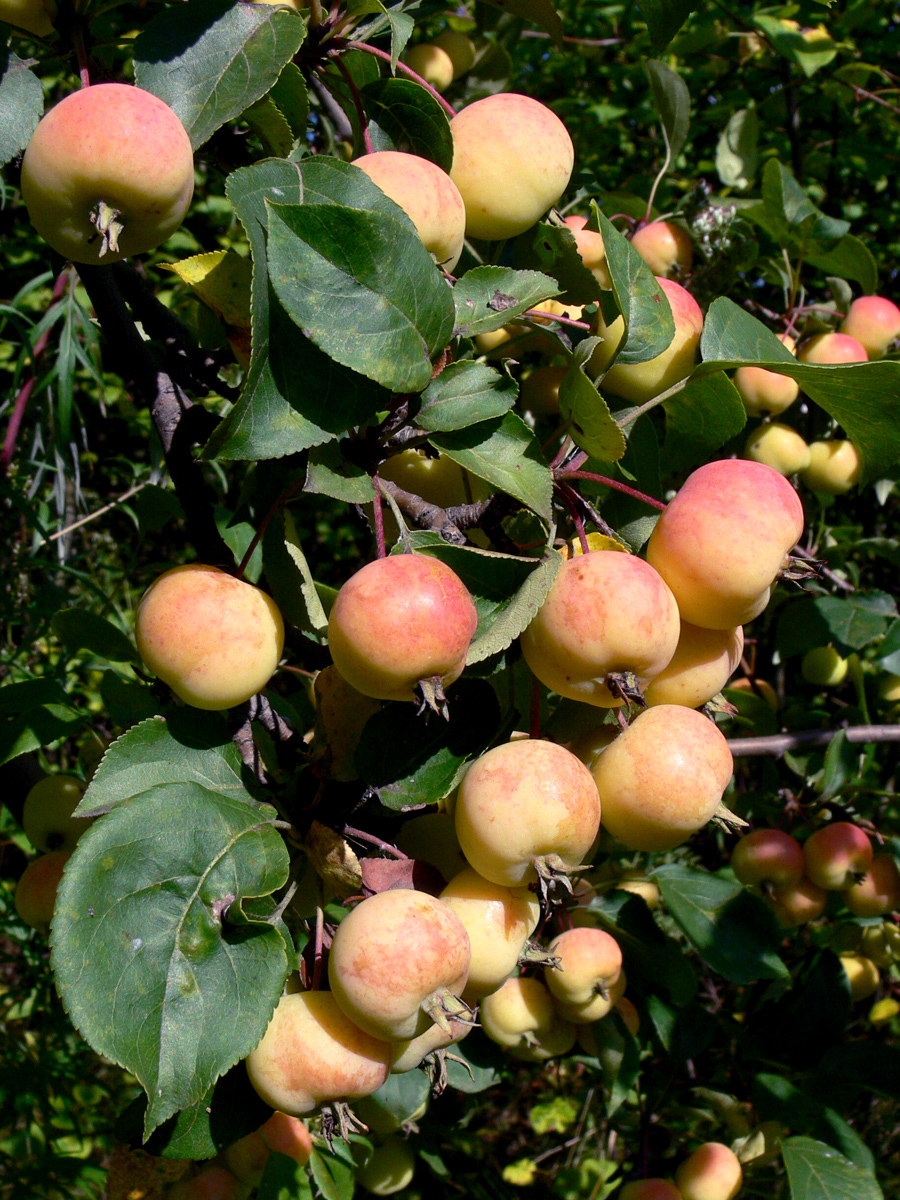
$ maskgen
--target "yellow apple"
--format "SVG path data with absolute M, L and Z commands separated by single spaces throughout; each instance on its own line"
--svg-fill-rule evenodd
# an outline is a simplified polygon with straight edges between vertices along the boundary
M 408 67 L 439 92 L 445 91 L 453 80 L 454 76 L 453 62 L 446 50 L 436 44 L 420 43 L 407 50 L 404 56 L 404 61 Z
M 744 448 L 744 457 L 753 461 L 764 463 L 786 477 L 806 469 L 810 464 L 810 447 L 802 436 L 789 426 L 778 422 L 770 422 L 762 425 L 748 436 Z
M 801 473 L 801 480 L 811 490 L 822 494 L 837 495 L 848 491 L 859 482 L 861 465 L 858 451 L 850 440 L 832 439 L 810 443 L 810 463 Z

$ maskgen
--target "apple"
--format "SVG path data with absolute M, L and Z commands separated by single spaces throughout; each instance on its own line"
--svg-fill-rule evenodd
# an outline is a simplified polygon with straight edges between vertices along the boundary
M 484 1033 L 493 1041 L 509 1050 L 516 1057 L 532 1061 L 542 1061 L 568 1052 L 574 1044 L 577 1033 L 574 1025 L 561 1019 L 549 990 L 537 979 L 519 976 L 508 979 L 501 988 L 485 998 L 481 1003 L 479 1013 Z
M 801 480 L 812 491 L 823 494 L 835 495 L 845 493 L 859 482 L 861 467 L 859 452 L 850 440 L 830 439 L 810 443 L 810 464 L 801 472 Z
M 365 1190 L 372 1194 L 380 1196 L 391 1195 L 404 1189 L 411 1181 L 415 1172 L 416 1156 L 405 1139 L 397 1135 L 391 1135 L 381 1143 L 376 1145 L 368 1158 L 356 1171 L 356 1182 Z
M 880 984 L 880 974 L 876 965 L 865 956 L 852 954 L 842 954 L 839 959 L 846 977 L 852 1002 L 857 1002 L 870 997 L 876 992 Z
M 684 1200 L 735 1200 L 742 1186 L 743 1174 L 740 1162 L 736 1154 L 725 1144 L 714 1142 L 707 1142 L 698 1147 L 676 1170 L 675 1182 Z
M 663 851 L 679 846 L 714 816 L 733 771 L 733 761 L 727 742 L 715 724 L 698 711 L 677 705 L 661 705 L 646 709 L 601 753 L 592 771 L 601 801 L 604 830 L 632 850 Z
M 563 219 L 573 234 L 579 254 L 586 268 L 590 270 L 601 287 L 609 290 L 612 285 L 602 236 L 599 232 L 587 229 L 588 217 L 572 214 Z
M 392 1051 L 391 1044 L 362 1030 L 345 1015 L 330 991 L 288 993 L 281 997 L 263 1037 L 245 1061 L 251 1084 L 264 1101 L 279 1111 L 298 1117 L 315 1112 L 321 1105 L 340 1100 L 350 1100 L 372 1094 L 386 1082 L 389 1073 Z
M 276 1111 L 259 1129 L 241 1138 L 225 1149 L 221 1156 L 221 1162 L 240 1182 L 252 1188 L 257 1187 L 261 1180 L 270 1154 L 273 1150 L 286 1155 L 302 1165 L 308 1161 L 312 1148 L 312 1138 L 305 1123 L 297 1117 Z
M 205 710 L 220 710 L 239 705 L 264 688 L 279 664 L 284 642 L 284 623 L 272 598 L 254 586 L 212 566 L 196 563 L 172 568 L 156 579 L 143 595 L 136 612 L 135 631 L 138 650 L 148 670 L 169 685 L 173 692 L 189 705 Z
M 658 908 L 660 900 L 660 891 L 658 885 L 644 872 L 638 869 L 627 869 L 621 873 L 615 883 L 615 890 L 624 891 L 640 897 L 651 911 Z
M 873 856 L 871 863 L 862 878 L 858 880 L 842 891 L 842 897 L 849 910 L 857 917 L 872 917 L 884 915 L 900 907 L 900 872 L 892 855 L 888 853 L 882 853 Z
M 75 777 L 62 774 L 45 776 L 29 790 L 24 803 L 22 817 L 22 827 L 31 844 L 40 852 L 55 850 L 73 850 L 80 836 L 90 825 L 91 821 L 71 816 L 85 792 L 85 785 Z
M 378 469 L 379 476 L 396 484 L 404 490 L 420 497 L 427 502 L 446 508 L 466 504 L 470 498 L 465 474 L 460 466 L 453 460 L 441 454 L 432 456 L 417 448 L 405 450 L 386 459 Z
M 246 1186 L 224 1167 L 216 1164 L 204 1167 L 190 1178 L 179 1180 L 165 1194 L 165 1200 L 243 1200 L 247 1193 Z
M 873 847 L 868 835 L 859 826 L 847 821 L 837 821 L 821 827 L 809 836 L 803 846 L 805 873 L 808 879 L 817 886 L 828 891 L 834 890 L 841 891 L 862 880 L 870 868 L 873 858 Z
M 799 346 L 797 356 L 800 362 L 812 364 L 842 364 L 868 361 L 868 355 L 864 346 L 855 338 L 847 334 L 832 331 L 819 334 L 808 339 Z
M 758 366 L 744 366 L 737 369 L 733 377 L 733 382 L 749 415 L 756 416 L 782 413 L 797 399 L 800 389 L 798 382 L 785 375 Z M 789 335 L 779 333 L 778 339 L 796 355 L 796 340 Z
M 730 864 L 738 881 L 762 895 L 764 889 L 762 885 L 767 884 L 776 889 L 790 887 L 799 883 L 803 877 L 805 864 L 802 846 L 792 835 L 777 829 L 758 829 L 741 837 L 732 851 Z
M 765 702 L 772 712 L 777 712 L 780 706 L 780 700 L 774 687 L 766 680 L 754 677 L 755 678 L 742 677 L 728 684 L 728 690 L 732 691 L 749 693 L 756 696 Z
M 380 700 L 417 700 L 417 687 L 433 681 L 435 688 L 446 688 L 461 675 L 478 619 L 473 599 L 462 581 L 445 563 L 429 555 L 400 553 L 369 562 L 341 587 L 329 618 L 328 641 L 334 663 L 341 675 L 361 694 Z
M 737 459 L 711 461 L 691 474 L 657 521 L 647 545 L 646 560 L 654 566 L 674 593 L 683 620 L 705 628 L 724 629 L 744 625 L 767 606 L 772 585 L 790 549 L 798 542 L 803 530 L 804 518 L 802 506 L 796 492 L 782 475 L 764 464 Z
M 614 1007 L 621 1017 L 627 1028 L 633 1037 L 637 1037 L 640 1026 L 640 1017 L 637 1008 L 629 998 L 623 995 L 616 1002 Z
M 520 638 L 523 655 L 534 675 L 552 692 L 599 707 L 620 706 L 623 698 L 609 687 L 609 676 L 631 671 L 643 687 L 670 663 L 678 643 L 681 623 L 675 598 L 657 571 L 641 558 L 616 550 L 598 550 L 568 559 L 561 567 L 545 600 Z
M 690 270 L 693 259 L 693 250 L 690 236 L 684 228 L 672 222 L 657 220 L 642 226 L 634 233 L 631 243 L 655 276 L 668 278 L 674 274 L 680 274 Z
M 662 1178 L 654 1177 L 625 1183 L 615 1200 L 682 1200 L 681 1191 L 671 1182 Z
M 496 93 L 468 105 L 449 122 L 455 148 L 451 177 L 459 189 L 467 211 L 467 236 L 487 240 L 500 240 L 515 236 L 534 225 L 566 190 L 574 165 L 574 147 L 565 126 L 550 109 L 530 97 L 513 93 Z
M 71 855 L 71 851 L 58 849 L 41 855 L 29 862 L 17 883 L 14 896 L 16 912 L 24 923 L 44 935 L 48 933 L 54 910 L 57 892 L 65 866 Z
M 870 360 L 880 359 L 884 356 L 891 344 L 900 334 L 900 308 L 887 298 L 875 295 L 866 295 L 853 300 L 840 328 L 841 332 L 855 338 L 865 349 Z
M 446 50 L 436 44 L 428 43 L 420 43 L 408 49 L 404 55 L 404 61 L 408 67 L 439 92 L 444 92 L 452 83 L 454 76 L 453 62 Z
M 20 30 L 24 30 L 40 37 L 46 37 L 53 33 L 57 11 L 57 6 L 54 0 L 0 0 L 0 20 Z
M 693 369 L 703 327 L 703 314 L 698 304 L 686 289 L 672 280 L 659 277 L 657 281 L 668 299 L 675 325 L 674 336 L 668 347 L 659 355 L 646 362 L 608 366 L 624 335 L 624 318 L 619 317 L 608 327 L 599 311 L 597 333 L 603 339 L 591 356 L 589 367 L 591 372 L 601 383 L 601 390 L 610 392 L 636 404 L 645 403 L 690 375 Z
M 803 657 L 801 663 L 801 674 L 806 681 L 817 686 L 831 687 L 840 685 L 846 677 L 849 667 L 848 660 L 842 657 L 833 646 L 827 645 L 810 650 Z
M 775 888 L 771 893 L 766 894 L 765 898 L 782 927 L 786 929 L 794 929 L 813 920 L 822 915 L 827 903 L 827 892 L 813 883 L 805 876 L 797 883 Z
M 810 447 L 802 436 L 789 426 L 778 422 L 772 422 L 762 425 L 750 434 L 744 445 L 744 457 L 753 461 L 764 463 L 786 477 L 805 470 L 810 464 L 811 458 Z
M 430 1028 L 413 1038 L 393 1041 L 393 1050 L 391 1070 L 392 1074 L 406 1073 L 419 1067 L 428 1056 L 458 1043 L 471 1033 L 474 1027 L 470 1018 L 464 1021 L 449 1017 L 445 1023 L 447 1028 L 442 1028 L 437 1024 L 432 1024 Z
M 558 961 L 558 965 L 544 967 L 544 980 L 549 990 L 564 1007 L 565 1014 L 577 1023 L 587 1023 L 582 1019 L 571 1014 L 591 1006 L 591 1014 L 586 1021 L 600 1019 L 608 1013 L 624 990 L 624 983 L 618 992 L 614 991 L 622 975 L 622 953 L 618 943 L 611 935 L 600 929 L 584 926 L 565 930 L 550 942 L 549 951 Z M 595 1004 L 599 1000 L 599 1009 Z
M 878 691 L 880 699 L 890 703 L 900 700 L 900 674 L 892 673 L 886 673 L 880 678 Z
M 474 64 L 476 56 L 476 48 L 474 42 L 466 33 L 452 29 L 447 29 L 434 39 L 434 44 L 444 50 L 451 60 L 453 68 L 453 76 L 454 80 L 469 71 Z
M 682 621 L 675 653 L 667 666 L 650 680 L 643 693 L 647 706 L 662 704 L 680 704 L 690 708 L 699 708 L 720 692 L 740 662 L 744 641 L 743 629 L 741 625 L 730 629 L 708 630 Z
M 128 84 L 100 83 L 72 92 L 41 119 L 26 149 L 21 174 L 22 197 L 33 225 L 48 244 L 65 258 L 84 264 L 113 263 L 127 256 L 151 251 L 169 238 L 181 224 L 194 193 L 193 153 L 189 136 L 174 111 L 152 93 Z
M 416 155 L 394 151 L 377 151 L 353 160 L 353 164 L 368 175 L 388 197 L 401 207 L 413 223 L 425 248 L 433 255 L 438 265 L 450 272 L 455 267 L 461 254 L 465 236 L 466 210 L 458 190 L 450 177 L 435 164 Z

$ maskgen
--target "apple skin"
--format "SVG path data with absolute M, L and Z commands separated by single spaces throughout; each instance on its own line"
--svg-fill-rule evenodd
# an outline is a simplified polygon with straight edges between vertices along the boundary
M 652 678 L 644 691 L 644 698 L 648 706 L 663 704 L 677 704 L 696 709 L 709 701 L 721 691 L 740 662 L 744 641 L 743 629 L 740 625 L 730 629 L 710 630 L 682 622 L 676 651 L 669 663 L 660 673 Z
M 54 910 L 58 887 L 66 864 L 71 856 L 71 851 L 59 849 L 40 855 L 29 862 L 17 884 L 14 896 L 14 905 L 22 922 L 44 935 L 48 933 Z
M 827 892 L 813 883 L 805 875 L 798 883 L 777 888 L 765 898 L 782 927 L 786 929 L 794 929 L 821 916 L 827 904 Z
M 767 606 L 772 585 L 788 552 L 802 536 L 804 520 L 802 505 L 796 493 L 784 477 L 764 464 L 737 459 L 711 462 L 693 472 L 660 517 L 648 541 L 646 557 L 666 581 L 676 597 L 683 621 L 706 628 L 730 628 L 747 623 Z
M 524 657 L 535 676 L 554 693 L 600 707 L 616 707 L 623 702 L 607 687 L 606 678 L 610 673 L 632 671 L 643 686 L 670 664 L 680 636 L 680 620 L 675 598 L 659 574 L 644 560 L 616 550 L 598 550 L 569 559 L 562 565 L 544 602 L 520 638 Z
M 615 996 L 612 991 L 622 975 L 622 952 L 617 942 L 611 935 L 600 929 L 584 926 L 565 930 L 551 941 L 549 949 L 559 960 L 559 967 L 545 966 L 543 979 L 551 993 L 567 1008 L 582 1008 L 599 999 L 605 1009 L 589 1019 L 599 1019 L 610 1011 L 619 995 L 624 991 L 624 985 Z
M 805 865 L 802 846 L 792 835 L 777 829 L 757 829 L 741 838 L 736 844 L 731 855 L 730 865 L 738 881 L 761 894 L 763 890 L 762 885 L 767 883 L 776 888 L 795 886 L 803 877 Z
M 221 1165 L 214 1164 L 204 1168 L 190 1178 L 178 1181 L 165 1194 L 165 1200 L 242 1200 L 246 1195 L 246 1188 L 231 1172 Z
M 754 416 L 783 413 L 797 399 L 800 389 L 798 382 L 785 375 L 758 366 L 746 366 L 737 368 L 733 377 L 733 382 L 749 415 Z M 779 333 L 778 339 L 796 355 L 796 340 L 789 335 Z
M 693 261 L 693 248 L 689 234 L 680 226 L 674 223 L 665 221 L 653 221 L 639 228 L 632 237 L 631 244 L 638 252 L 655 276 L 668 278 L 676 273 L 689 271 Z
M 559 392 L 561 383 L 568 369 L 563 366 L 546 365 L 537 367 L 521 377 L 518 401 L 520 407 L 537 419 L 558 416 L 560 411 Z
M 848 660 L 842 657 L 834 647 L 829 645 L 815 648 L 805 654 L 801 662 L 801 674 L 806 681 L 814 685 L 828 687 L 838 686 L 846 678 L 849 667 Z
M 632 850 L 663 851 L 679 846 L 713 817 L 733 772 L 733 760 L 725 738 L 713 722 L 695 710 L 676 705 L 661 705 L 646 709 L 599 755 L 592 772 L 601 800 L 604 830 Z
M 407 50 L 404 55 L 404 61 L 408 67 L 439 92 L 444 92 L 452 83 L 454 76 L 453 63 L 446 50 L 436 44 L 428 43 L 420 43 Z
M 863 829 L 851 822 L 839 821 L 825 825 L 809 836 L 803 846 L 806 877 L 815 885 L 827 891 L 835 890 L 840 891 L 850 887 L 858 877 L 864 876 L 869 869 L 873 859 L 873 849 L 871 841 Z
M 703 314 L 698 304 L 686 289 L 672 280 L 658 277 L 657 281 L 668 298 L 675 324 L 673 341 L 660 355 L 646 362 L 613 366 L 606 370 L 623 336 L 625 319 L 620 316 L 607 327 L 598 312 L 598 335 L 604 339 L 593 352 L 589 365 L 591 374 L 601 380 L 601 388 L 636 404 L 645 403 L 690 375 L 693 369 L 703 327 Z
M 862 879 L 842 891 L 842 897 L 849 910 L 857 917 L 872 917 L 884 915 L 900 907 L 900 874 L 892 854 L 882 853 L 873 856 L 872 862 Z
M 425 248 L 432 254 L 439 265 L 450 272 L 456 266 L 462 251 L 465 234 L 466 210 L 458 190 L 450 177 L 435 164 L 416 155 L 392 151 L 379 151 L 354 159 L 353 164 L 368 175 L 386 195 L 401 207 L 413 223 Z
M 398 1135 L 392 1135 L 379 1144 L 375 1146 L 369 1158 L 356 1172 L 356 1181 L 363 1189 L 371 1194 L 382 1196 L 391 1195 L 404 1189 L 411 1181 L 415 1172 L 416 1156 L 406 1140 Z
M 785 476 L 790 476 L 806 469 L 810 465 L 811 457 L 810 447 L 802 436 L 789 426 L 778 422 L 771 422 L 761 426 L 748 436 L 744 446 L 744 457 L 753 461 L 764 463 Z
M 615 1200 L 682 1200 L 681 1191 L 671 1182 L 662 1178 L 649 1178 L 625 1183 Z
M 868 361 L 868 355 L 864 346 L 855 338 L 845 333 L 827 332 L 810 337 L 799 346 L 797 356 L 800 362 L 820 365 L 864 362 Z
M 148 669 L 167 684 L 187 704 L 204 710 L 222 710 L 240 704 L 264 688 L 277 668 L 283 648 L 284 628 L 282 617 L 273 600 L 261 590 L 213 566 L 196 563 L 172 568 L 156 579 L 145 592 L 136 610 L 135 631 L 138 650 Z
M 455 148 L 451 176 L 464 200 L 467 216 L 466 236 L 487 240 L 500 240 L 515 236 L 534 225 L 561 196 L 568 185 L 574 165 L 574 147 L 565 126 L 549 108 L 527 96 L 511 93 L 497 93 L 468 105 L 449 122 Z
M 880 974 L 875 964 L 863 955 L 844 954 L 839 957 L 846 976 L 852 1003 L 871 997 L 878 989 L 880 982 Z
M 453 68 L 453 79 L 458 78 L 469 71 L 474 64 L 476 56 L 476 46 L 470 37 L 463 32 L 448 28 L 435 38 L 433 44 L 441 48 L 450 58 Z
M 21 181 L 22 196 L 31 221 L 44 240 L 62 256 L 77 263 L 108 264 L 155 249 L 179 227 L 191 202 L 194 184 L 193 153 L 188 134 L 173 110 L 151 93 L 131 85 L 104 82 L 71 93 L 48 112 L 39 123 L 24 154 Z M 124 228 L 116 250 L 110 248 L 101 257 L 102 241 L 90 220 L 91 210 L 101 198 L 119 212 Z
M 891 344 L 900 334 L 900 308 L 887 298 L 875 295 L 861 296 L 853 301 L 839 330 L 843 333 L 852 336 L 864 346 L 870 360 L 880 359 L 884 356 Z
M 680 1165 L 675 1174 L 675 1182 L 684 1200 L 735 1200 L 742 1186 L 743 1174 L 740 1162 L 735 1153 L 725 1144 L 709 1141 L 700 1146 Z
M 542 1061 L 567 1052 L 575 1042 L 576 1030 L 574 1025 L 561 1019 L 551 994 L 542 982 L 533 978 L 520 976 L 508 979 L 503 986 L 482 1001 L 479 1013 L 484 1033 L 493 1041 L 509 1050 L 514 1057 L 532 1061 Z
M 0 20 L 20 30 L 24 30 L 40 37 L 48 37 L 53 31 L 58 8 L 52 0 L 5 0 L 0 0 Z
M 34 848 L 40 852 L 60 849 L 69 851 L 73 850 L 79 838 L 91 824 L 90 820 L 72 817 L 72 813 L 84 794 L 85 785 L 75 777 L 61 774 L 47 776 L 32 787 L 25 799 L 22 816 L 22 827 Z
M 328 640 L 334 663 L 341 675 L 360 693 L 381 700 L 415 700 L 418 680 L 439 677 L 446 688 L 461 675 L 478 618 L 472 597 L 458 576 L 440 560 L 424 554 L 398 554 L 371 561 L 353 575 L 340 590 L 329 617 Z
M 800 478 L 804 485 L 814 492 L 829 495 L 843 494 L 859 483 L 861 464 L 859 453 L 853 443 L 845 439 L 830 439 L 812 442 L 809 447 L 810 453 L 810 462 L 802 472 Z
M 601 287 L 609 290 L 612 285 L 607 263 L 605 248 L 601 232 L 586 229 L 588 218 L 580 215 L 569 215 L 563 220 L 573 233 L 579 254 L 585 266 L 590 270 Z

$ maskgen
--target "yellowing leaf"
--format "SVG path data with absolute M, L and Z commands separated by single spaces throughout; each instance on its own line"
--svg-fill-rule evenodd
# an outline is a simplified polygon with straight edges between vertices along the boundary
M 586 538 L 589 551 L 608 550 L 630 553 L 627 547 L 622 543 L 612 538 L 598 532 L 590 532 Z M 559 551 L 565 561 L 583 554 L 584 552 L 580 538 L 576 537 L 568 541 Z
M 362 886 L 362 875 L 358 858 L 345 840 L 333 830 L 318 821 L 313 821 L 305 841 L 305 847 L 311 863 L 324 882 L 326 887 L 340 900 L 359 893 Z
M 529 1159 L 523 1158 L 503 1168 L 502 1176 L 505 1181 L 515 1186 L 529 1186 L 533 1183 L 537 1170 L 536 1164 Z
M 176 274 L 225 326 L 226 334 L 239 362 L 245 367 L 249 364 L 251 321 L 251 291 L 252 269 L 250 261 L 232 250 L 200 254 L 173 264 L 162 264 L 163 268 Z

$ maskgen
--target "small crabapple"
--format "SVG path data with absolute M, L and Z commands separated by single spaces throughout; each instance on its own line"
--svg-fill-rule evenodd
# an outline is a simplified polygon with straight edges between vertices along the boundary
M 844 890 L 863 878 L 870 867 L 873 857 L 872 843 L 863 829 L 849 821 L 837 821 L 824 826 L 814 832 L 805 842 L 803 848 L 806 877 L 816 885 L 826 890 Z

